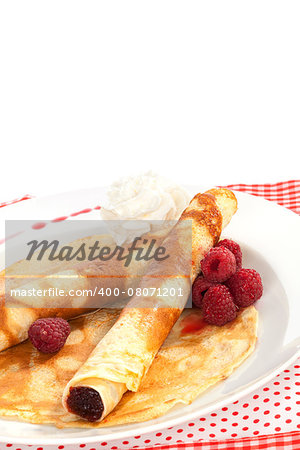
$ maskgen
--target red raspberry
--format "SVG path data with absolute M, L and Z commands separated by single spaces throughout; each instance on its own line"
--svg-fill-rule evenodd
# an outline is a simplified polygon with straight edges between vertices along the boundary
M 202 304 L 203 304 L 203 317 L 206 322 L 213 325 L 221 326 L 231 321 L 236 318 L 237 312 L 237 306 L 234 304 L 232 296 L 228 288 L 223 285 L 219 284 L 209 288 L 207 292 L 205 293 Z
M 44 353 L 54 353 L 60 350 L 64 345 L 67 338 L 70 333 L 70 327 L 69 323 L 65 320 L 61 318 L 45 318 L 36 320 L 29 328 L 28 335 L 34 347 L 40 351 Z
M 243 268 L 236 272 L 226 283 L 233 297 L 235 304 L 241 307 L 245 307 L 252 304 L 261 297 L 263 292 L 263 288 L 262 281 L 260 276 L 255 270 L 251 269 L 245 269 Z
M 192 299 L 195 306 L 199 308 L 202 306 L 202 293 L 208 289 L 210 287 L 215 285 L 215 283 L 213 283 L 207 280 L 202 276 L 204 275 L 199 275 L 193 284 L 192 291 Z
M 217 247 L 223 246 L 224 247 L 231 251 L 234 255 L 236 260 L 236 265 L 238 271 L 242 266 L 242 252 L 240 247 L 239 244 L 232 240 L 228 239 L 222 239 L 217 245 Z
M 232 276 L 236 271 L 236 261 L 234 256 L 231 251 L 224 247 L 214 247 L 209 251 L 201 262 L 201 268 L 204 276 L 208 281 L 215 282 L 223 282 Z

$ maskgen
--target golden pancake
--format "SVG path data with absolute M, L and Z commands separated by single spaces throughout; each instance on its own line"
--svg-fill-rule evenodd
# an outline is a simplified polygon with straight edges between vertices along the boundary
M 200 309 L 188 309 L 183 312 L 160 350 L 137 392 L 126 392 L 118 405 L 102 422 L 90 423 L 64 411 L 61 399 L 64 388 L 98 343 L 115 322 L 119 314 L 118 310 L 106 309 L 70 321 L 72 330 L 65 345 L 56 355 L 46 355 L 39 352 L 27 341 L 0 353 L 0 416 L 8 418 L 17 419 L 33 423 L 47 424 L 51 423 L 59 427 L 100 427 L 149 420 L 162 415 L 178 403 L 188 404 L 209 387 L 229 376 L 255 348 L 258 315 L 256 309 L 252 306 L 238 312 L 238 317 L 232 322 L 220 327 L 203 324 Z
M 120 302 L 128 297 L 127 293 L 129 288 L 134 289 L 138 285 L 140 278 L 147 266 L 148 261 L 132 259 L 129 267 L 124 267 L 124 262 L 114 259 L 107 261 L 92 262 L 87 260 L 80 263 L 72 261 L 49 260 L 46 256 L 50 254 L 51 248 L 45 252 L 42 262 L 37 259 L 38 253 L 33 255 L 31 261 L 22 260 L 15 263 L 0 272 L 0 351 L 4 350 L 27 339 L 29 326 L 40 317 L 61 317 L 65 319 L 73 318 L 80 315 L 85 314 L 115 301 Z M 7 284 L 10 276 L 13 281 L 13 288 L 44 290 L 58 288 L 68 292 L 71 287 L 74 292 L 77 288 L 86 294 L 78 296 L 53 296 L 45 295 L 38 297 L 14 295 L 10 296 L 10 289 Z M 92 247 L 96 241 L 100 246 L 114 248 L 116 244 L 110 235 L 103 234 L 90 236 L 73 241 L 68 244 L 76 252 L 83 244 L 87 248 Z M 95 283 L 99 287 L 106 288 L 119 289 L 120 295 L 116 297 L 112 296 L 89 296 L 88 291 L 95 288 Z M 144 235 L 149 240 L 156 239 L 156 246 L 167 232 L 167 227 L 154 233 Z M 101 277 L 102 273 L 114 275 L 118 273 L 118 277 Z M 18 307 L 12 307 L 15 303 Z
M 89 397 L 82 395 L 82 388 L 90 388 L 97 392 L 100 398 L 101 410 L 94 416 L 99 422 L 113 410 L 127 390 L 137 392 L 155 357 L 183 310 L 190 294 L 191 286 L 200 270 L 201 261 L 205 255 L 219 240 L 222 230 L 230 221 L 237 209 L 237 200 L 234 194 L 226 189 L 217 189 L 195 195 L 181 215 L 177 223 L 162 242 L 167 255 L 173 255 L 159 261 L 152 259 L 138 287 L 143 295 L 136 293 L 123 310 L 118 320 L 96 347 L 85 363 L 66 386 L 63 395 L 63 404 L 66 410 L 84 418 L 89 407 Z M 74 398 L 78 395 L 78 389 L 81 393 L 80 402 L 81 406 L 77 409 L 78 403 Z

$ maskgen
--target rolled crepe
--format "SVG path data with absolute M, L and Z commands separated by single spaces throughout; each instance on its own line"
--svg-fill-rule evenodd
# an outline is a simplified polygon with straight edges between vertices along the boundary
M 50 262 L 45 258 L 46 263 L 42 264 L 34 257 L 29 265 L 27 260 L 17 262 L 0 273 L 0 351 L 19 343 L 28 338 L 28 329 L 35 320 L 46 317 L 61 317 L 65 319 L 73 318 L 80 315 L 89 313 L 105 305 L 128 298 L 128 288 L 135 288 L 148 263 L 145 259 L 137 262 L 133 256 L 132 262 L 128 267 L 124 267 L 124 262 L 115 258 L 105 262 L 100 260 L 82 262 L 75 265 L 73 261 L 69 262 Z M 70 289 L 79 290 L 84 294 L 79 296 L 67 296 L 35 297 L 34 302 L 32 296 L 25 296 L 18 293 L 10 294 L 10 288 L 19 288 L 24 291 L 32 288 L 43 291 L 52 288 L 62 289 L 66 292 Z M 110 235 L 96 235 L 74 241 L 69 244 L 76 250 L 84 243 L 87 248 L 93 245 L 95 241 L 99 241 L 99 246 L 115 248 L 116 244 Z M 91 296 L 88 291 L 94 291 L 95 287 L 110 288 L 118 288 L 120 293 L 117 297 L 102 295 Z M 153 234 L 144 235 L 148 240 L 155 239 L 157 246 L 168 231 L 167 229 Z M 112 278 L 105 276 L 108 274 L 113 275 Z M 9 280 L 13 283 L 9 289 Z
M 182 290 L 182 296 L 174 297 L 170 295 L 163 297 L 157 295 L 145 297 L 134 296 L 123 310 L 118 320 L 95 348 L 87 360 L 69 382 L 64 391 L 62 401 L 66 410 L 90 421 L 100 421 L 117 405 L 126 390 L 137 391 L 155 356 L 180 315 L 189 296 L 191 284 L 196 277 L 200 270 L 200 262 L 209 249 L 217 243 L 220 237 L 222 229 L 228 224 L 237 208 L 237 202 L 233 193 L 225 189 L 213 189 L 203 194 L 197 194 L 183 213 L 178 223 L 161 244 L 168 249 L 168 253 L 176 249 L 176 258 L 166 259 L 165 264 L 154 262 L 149 265 L 140 285 L 140 289 L 158 287 L 169 292 L 171 287 Z M 180 273 L 192 254 L 191 270 L 189 276 L 176 277 L 160 276 L 169 273 Z M 191 220 L 192 228 L 192 246 L 190 255 L 185 226 Z

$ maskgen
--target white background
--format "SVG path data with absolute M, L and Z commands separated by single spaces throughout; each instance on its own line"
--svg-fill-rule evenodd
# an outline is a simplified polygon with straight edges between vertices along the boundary
M 300 109 L 300 1 L 195 1 L 82 1 L 7 0 L 0 3 L 0 121 L 1 179 L 0 202 L 28 193 L 36 195 L 107 184 L 122 175 L 133 174 L 151 169 L 178 182 L 193 184 L 212 184 L 272 182 L 299 177 Z

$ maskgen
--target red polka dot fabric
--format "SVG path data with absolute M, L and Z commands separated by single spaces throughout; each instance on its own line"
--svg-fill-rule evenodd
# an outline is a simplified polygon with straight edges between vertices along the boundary
M 0 449 L 22 450 L 31 448 L 33 450 L 72 450 L 91 450 L 108 449 L 112 450 L 139 449 L 188 449 L 199 448 L 215 450 L 226 449 L 250 449 L 255 450 L 271 448 L 282 449 L 300 449 L 300 357 L 296 362 L 263 387 L 235 402 L 204 416 L 178 426 L 143 435 L 138 435 L 124 439 L 107 442 L 99 442 L 91 444 L 83 443 L 77 445 L 41 446 L 22 446 L 9 443 L 0 443 Z M 263 185 L 230 185 L 229 188 L 263 196 L 291 209 L 300 215 L 300 181 L 294 181 Z

